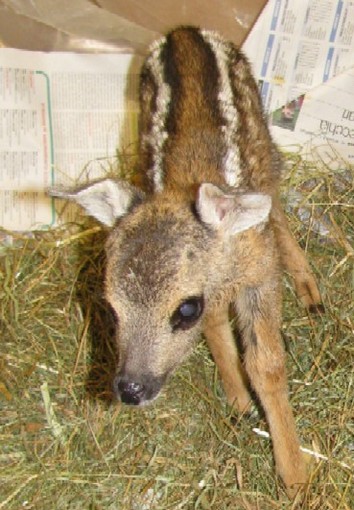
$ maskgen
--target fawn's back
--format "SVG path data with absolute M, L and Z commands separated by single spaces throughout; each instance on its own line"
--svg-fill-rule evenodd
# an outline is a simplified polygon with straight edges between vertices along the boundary
M 216 33 L 189 28 L 181 28 L 155 43 L 142 71 L 140 95 L 141 113 L 141 168 L 148 173 L 150 187 L 158 192 L 169 187 L 179 191 L 194 188 L 205 181 L 245 190 L 259 190 L 272 193 L 279 173 L 279 157 L 273 145 L 265 122 L 258 92 L 249 64 L 241 52 L 233 45 L 225 41 Z

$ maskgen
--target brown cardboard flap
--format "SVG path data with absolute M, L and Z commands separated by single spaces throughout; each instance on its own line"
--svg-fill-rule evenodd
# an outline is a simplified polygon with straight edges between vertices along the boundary
M 208 0 L 186 0 L 179 2 L 172 0 L 98 0 L 98 5 L 110 12 L 118 14 L 142 27 L 155 32 L 164 33 L 177 25 L 186 24 L 194 24 L 207 29 L 219 31 L 223 36 L 240 45 L 267 1 L 257 0 L 250 2 L 246 0 Z
M 0 42 L 2 46 L 36 50 L 77 51 L 124 51 L 144 54 L 149 44 L 161 34 L 180 24 L 192 24 L 217 31 L 237 44 L 241 44 L 265 4 L 265 0 L 256 0 L 252 2 L 245 0 L 185 0 L 181 2 L 174 0 L 60 0 L 31 0 L 0 0 Z
M 34 0 L 30 3 L 26 0 L 1 0 L 0 4 L 3 14 L 0 21 L 0 37 L 3 46 L 8 46 L 25 49 L 46 49 L 69 51 L 91 51 L 122 51 L 143 53 L 148 44 L 159 35 L 126 19 L 118 14 L 114 14 L 87 0 Z M 42 39 L 44 48 L 37 48 L 36 39 Z M 14 27 L 18 28 L 14 34 Z M 86 42 L 91 40 L 91 45 Z

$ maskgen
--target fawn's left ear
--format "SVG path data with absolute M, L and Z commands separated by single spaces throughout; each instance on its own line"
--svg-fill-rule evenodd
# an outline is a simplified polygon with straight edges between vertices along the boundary
M 124 181 L 108 179 L 106 179 L 75 190 L 71 190 L 63 188 L 52 188 L 48 190 L 48 194 L 53 197 L 67 199 L 76 202 L 85 209 L 87 213 L 108 227 L 112 227 L 117 219 L 129 212 L 132 207 L 142 201 L 145 193 Z
M 231 236 L 263 223 L 267 221 L 269 216 L 272 205 L 272 200 L 270 196 L 262 193 L 226 194 L 218 187 L 209 183 L 203 183 L 199 189 L 196 204 L 197 210 L 202 221 L 216 230 L 221 230 L 227 235 Z

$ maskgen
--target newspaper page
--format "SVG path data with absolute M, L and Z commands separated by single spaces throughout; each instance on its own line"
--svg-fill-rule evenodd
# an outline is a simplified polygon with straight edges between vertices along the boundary
M 319 158 L 331 167 L 343 167 L 344 162 L 354 163 L 354 2 L 342 0 L 270 0 L 249 35 L 243 47 L 253 66 L 254 72 L 259 81 L 260 89 L 264 106 L 269 115 L 273 134 L 278 144 L 290 150 L 295 150 L 312 159 Z
M 129 73 L 132 61 L 132 55 L 116 54 L 91 55 L 87 54 L 33 52 L 0 48 L 0 226 L 9 230 L 28 230 L 48 227 L 56 224 L 58 220 L 54 206 L 54 201 L 46 196 L 45 189 L 55 184 L 71 185 L 101 177 L 108 169 L 117 165 L 117 151 L 122 143 L 126 146 L 136 138 L 138 107 L 136 99 L 137 75 Z M 70 217 L 70 211 L 65 216 L 66 222 Z

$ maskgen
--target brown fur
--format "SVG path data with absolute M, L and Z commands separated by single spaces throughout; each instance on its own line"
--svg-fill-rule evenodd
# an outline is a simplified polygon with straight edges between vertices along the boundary
M 302 251 L 291 234 L 277 198 L 277 186 L 281 165 L 281 159 L 272 141 L 263 114 L 257 87 L 245 57 L 232 45 L 192 27 L 176 29 L 154 47 L 143 68 L 140 93 L 141 109 L 140 144 L 142 174 L 147 175 L 148 195 L 123 182 L 104 181 L 73 192 L 56 190 L 52 194 L 75 200 L 106 225 L 113 227 L 107 245 L 106 295 L 118 317 L 117 339 L 120 352 L 116 391 L 126 403 L 143 404 L 156 397 L 169 374 L 188 354 L 202 332 L 217 363 L 229 403 L 243 413 L 250 403 L 249 385 L 256 391 L 267 417 L 273 442 L 277 470 L 290 493 L 294 493 L 307 479 L 288 396 L 283 346 L 280 333 L 281 319 L 281 271 L 283 267 L 292 274 L 298 294 L 306 306 L 315 306 L 321 301 L 317 285 Z M 236 347 L 229 320 L 230 304 L 234 308 L 243 343 L 244 357 L 242 362 Z M 227 165 L 237 184 L 229 185 L 227 174 Z

